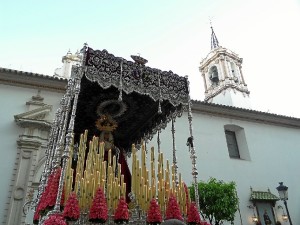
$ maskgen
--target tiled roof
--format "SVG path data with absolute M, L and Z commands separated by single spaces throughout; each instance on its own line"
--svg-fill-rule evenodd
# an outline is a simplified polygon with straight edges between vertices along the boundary
M 17 74 L 30 76 L 34 77 L 38 77 L 43 78 L 57 80 L 66 80 L 68 79 L 56 77 L 48 75 L 47 75 L 36 73 L 21 71 L 12 69 L 4 68 L 0 67 L 0 72 L 4 72 Z
M 277 124 L 286 125 L 297 128 L 300 127 L 300 118 L 298 118 L 265 112 L 255 110 L 236 107 L 212 103 L 210 103 L 203 101 L 196 100 L 192 100 L 192 104 L 194 105 L 193 110 L 198 110 L 209 113 L 214 113 L 220 115 L 228 116 L 233 116 L 234 118 L 249 119 L 252 121 L 263 122 L 268 122 Z M 24 75 L 23 81 L 27 77 L 37 78 L 45 85 L 47 84 L 42 80 L 45 79 L 55 82 L 52 86 L 54 89 L 56 85 L 62 86 L 60 85 L 66 85 L 68 79 L 41 74 L 16 70 L 12 69 L 4 68 L 0 67 L 0 72 L 7 73 L 14 75 Z M 21 76 L 17 76 L 13 79 L 19 80 Z M 63 86 L 58 88 L 62 90 L 66 88 Z M 6 80 L 11 78 L 5 77 Z M 14 81 L 13 84 L 17 84 Z
M 253 201 L 276 201 L 280 199 L 275 195 L 273 194 L 269 191 L 265 192 L 261 191 L 252 191 L 251 193 L 250 200 Z
M 198 100 L 193 100 L 191 101 L 195 104 L 200 104 L 214 106 L 216 107 L 230 109 L 242 111 L 247 112 L 253 113 L 257 113 L 268 116 L 273 116 L 280 117 L 284 118 L 295 119 L 300 121 L 300 118 L 294 117 L 283 115 L 277 114 L 275 113 L 265 112 L 257 110 L 243 108 L 232 106 L 225 105 L 213 103 L 209 103 L 204 101 Z
M 267 112 L 259 111 L 255 110 L 236 107 L 212 103 L 204 102 L 206 101 L 193 100 L 192 102 L 193 106 L 193 110 L 204 113 L 210 114 L 214 114 L 217 116 L 231 117 L 232 118 L 245 120 L 252 121 L 260 123 L 267 123 L 281 126 L 285 126 L 299 128 L 300 126 L 300 118 L 298 118 L 287 116 L 275 114 Z

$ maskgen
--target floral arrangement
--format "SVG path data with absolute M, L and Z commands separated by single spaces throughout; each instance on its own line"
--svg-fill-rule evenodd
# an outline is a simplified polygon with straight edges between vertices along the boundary
M 40 215 L 42 216 L 46 215 L 48 211 L 49 211 L 54 207 L 56 200 L 58 189 L 59 181 L 61 172 L 61 168 L 58 168 L 49 175 L 47 182 L 47 184 L 42 194 L 34 215 L 33 222 L 34 224 L 38 224 Z M 61 205 L 63 204 L 64 200 L 64 191 L 63 191 L 61 199 Z
M 52 214 L 54 215 L 50 215 L 48 219 L 45 220 L 44 225 L 67 225 L 67 224 L 62 215 L 58 214 Z
M 183 221 L 183 218 L 180 211 L 179 205 L 174 195 L 172 194 L 169 198 L 168 204 L 167 206 L 165 218 L 166 220 L 171 219 L 177 219 Z
M 63 215 L 64 218 L 68 221 L 74 221 L 78 220 L 80 216 L 80 212 L 79 203 L 75 192 L 72 192 L 69 197 L 64 208 Z
M 147 223 L 150 224 L 160 224 L 162 221 L 162 217 L 160 208 L 156 200 L 156 199 L 153 198 L 150 202 L 150 206 L 147 213 Z
M 49 175 L 46 186 L 42 194 L 39 202 L 36 208 L 36 210 L 34 214 L 33 221 L 34 224 L 38 224 L 40 216 L 41 215 L 45 215 L 47 212 L 47 204 L 46 200 L 49 192 L 50 190 L 51 185 L 54 176 L 54 172 Z
M 129 213 L 128 206 L 124 197 L 122 196 L 119 201 L 117 208 L 115 212 L 114 218 L 114 222 L 119 224 L 128 223 L 129 217 Z
M 98 188 L 93 200 L 92 205 L 90 209 L 89 217 L 89 221 L 96 223 L 105 223 L 108 218 L 108 210 L 105 196 L 103 190 L 100 188 Z
M 45 200 L 46 207 L 52 209 L 55 205 L 58 191 L 60 176 L 61 172 L 61 168 L 59 168 L 55 170 L 53 177 L 51 181 L 47 186 L 48 187 L 49 185 L 49 190 L 47 194 L 47 196 Z
M 188 213 L 187 222 L 188 224 L 193 225 L 200 224 L 201 220 L 200 221 L 200 216 L 196 206 L 195 202 L 192 202 L 190 205 Z

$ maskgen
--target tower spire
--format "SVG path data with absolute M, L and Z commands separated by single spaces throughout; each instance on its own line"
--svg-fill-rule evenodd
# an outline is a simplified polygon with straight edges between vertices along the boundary
M 211 26 L 211 31 L 212 29 L 211 38 L 211 50 L 212 50 L 219 47 L 219 43 L 214 31 L 211 23 L 210 22 Z

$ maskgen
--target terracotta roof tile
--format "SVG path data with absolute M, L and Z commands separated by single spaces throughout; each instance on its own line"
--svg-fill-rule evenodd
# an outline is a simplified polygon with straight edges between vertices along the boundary
M 275 195 L 268 191 L 267 192 L 259 191 L 252 191 L 251 193 L 250 200 L 253 201 L 276 201 L 280 199 Z
M 36 73 L 29 72 L 17 70 L 11 69 L 0 67 L 0 72 L 5 72 L 10 73 L 21 74 L 27 76 L 31 76 L 35 77 L 34 76 L 48 79 L 57 80 L 66 80 L 68 79 L 57 77 Z

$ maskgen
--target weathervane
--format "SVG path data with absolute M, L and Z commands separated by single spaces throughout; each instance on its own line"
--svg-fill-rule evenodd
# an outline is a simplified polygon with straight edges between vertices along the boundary
M 219 43 L 214 31 L 213 28 L 211 19 L 209 19 L 210 23 L 210 27 L 212 31 L 211 36 L 211 50 L 212 50 L 219 47 Z

